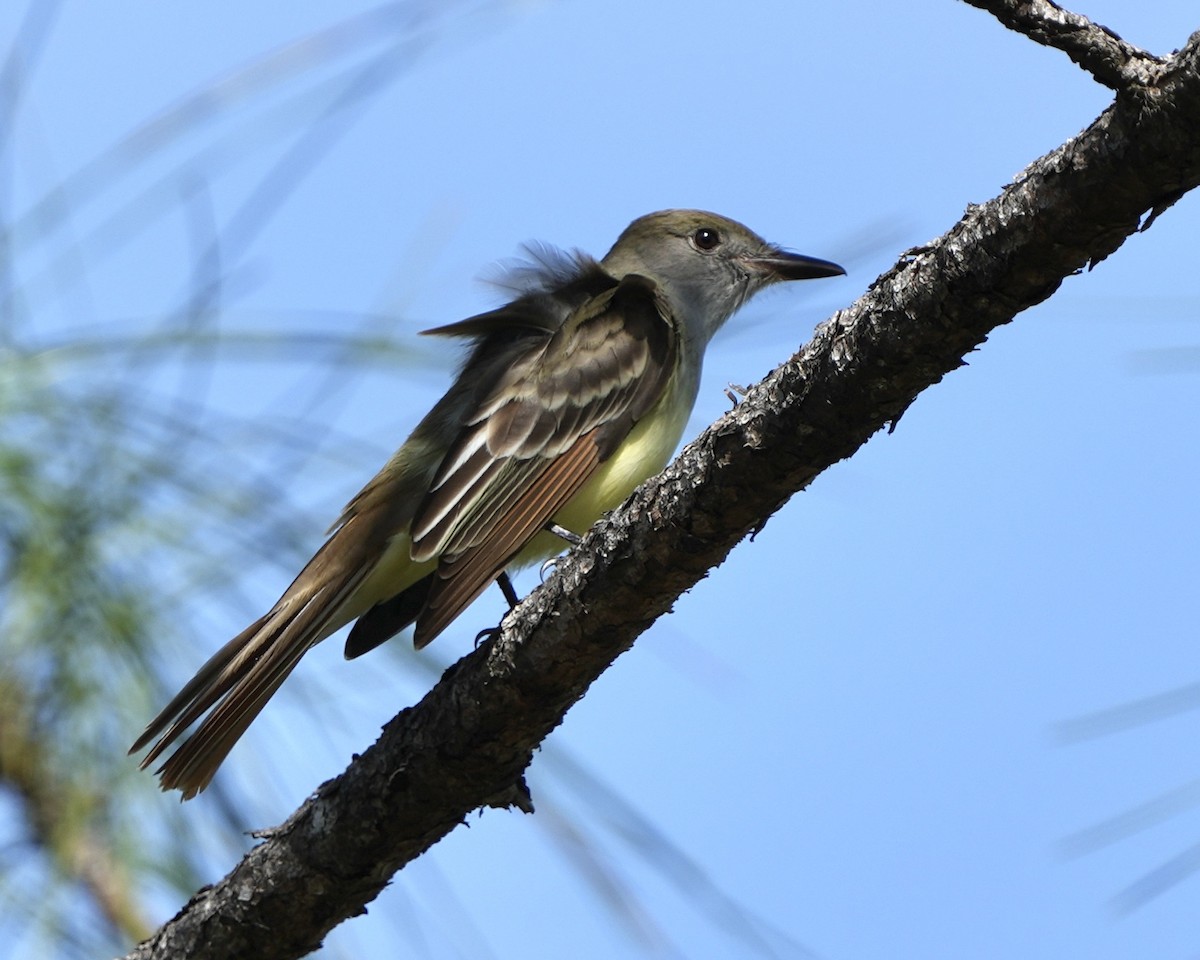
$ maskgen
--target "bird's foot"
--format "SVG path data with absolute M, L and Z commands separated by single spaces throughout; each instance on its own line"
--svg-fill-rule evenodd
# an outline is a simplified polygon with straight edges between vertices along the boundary
M 487 640 L 493 640 L 498 639 L 502 632 L 501 625 L 480 630 L 477 634 L 474 640 L 474 649 L 478 649 L 481 644 Z

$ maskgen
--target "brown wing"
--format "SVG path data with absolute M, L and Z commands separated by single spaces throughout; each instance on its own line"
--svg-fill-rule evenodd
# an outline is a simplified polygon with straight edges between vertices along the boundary
M 643 277 L 627 276 L 618 286 L 586 302 L 538 349 L 520 358 L 484 397 L 447 454 L 412 522 L 413 557 L 417 562 L 439 557 L 439 566 L 424 609 L 418 618 L 413 642 L 419 647 L 429 642 L 457 616 L 554 517 L 628 435 L 634 424 L 654 406 L 673 372 L 677 356 L 676 333 L 656 287 Z

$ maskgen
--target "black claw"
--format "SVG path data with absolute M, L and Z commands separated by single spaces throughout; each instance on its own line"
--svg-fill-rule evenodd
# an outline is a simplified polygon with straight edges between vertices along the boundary
M 485 639 L 497 639 L 501 633 L 501 628 L 499 625 L 489 628 L 479 631 L 474 640 L 474 648 L 477 649 Z

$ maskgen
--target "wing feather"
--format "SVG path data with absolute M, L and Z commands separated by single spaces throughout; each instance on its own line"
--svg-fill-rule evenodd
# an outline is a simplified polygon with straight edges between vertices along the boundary
M 504 514 L 504 524 L 491 530 L 491 535 L 463 554 L 443 560 L 434 578 L 429 597 L 416 626 L 413 642 L 418 649 L 430 642 L 485 590 L 517 553 L 544 528 L 547 523 L 583 485 L 599 463 L 599 449 L 595 436 L 590 435 L 579 439 L 571 449 L 554 460 L 540 473 L 535 482 L 519 490 Z
M 418 560 L 441 558 L 425 608 L 416 620 L 415 644 L 423 647 L 453 620 L 563 508 L 660 398 L 678 359 L 676 334 L 658 289 L 647 279 L 631 275 L 578 308 L 547 341 L 512 364 L 485 396 L 448 452 L 413 520 L 413 557 Z M 485 454 L 493 463 L 484 470 L 479 465 Z

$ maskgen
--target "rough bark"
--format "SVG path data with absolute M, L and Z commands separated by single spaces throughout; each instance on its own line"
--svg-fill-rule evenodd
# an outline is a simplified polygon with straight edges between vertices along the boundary
M 969 4 L 990 12 L 1005 25 L 1039 43 L 1062 50 L 1076 63 L 1091 74 L 1099 83 L 1119 92 L 1154 83 L 1156 73 L 1166 61 L 1124 41 L 1107 27 L 1093 23 L 1085 17 L 1066 10 L 1049 0 L 964 0 Z
M 804 349 L 782 365 L 588 537 L 505 622 L 502 635 L 455 664 L 421 702 L 392 720 L 378 742 L 271 834 L 220 883 L 202 891 L 130 957 L 299 956 L 315 948 L 333 925 L 364 910 L 394 874 L 483 805 L 528 805 L 521 778 L 537 747 L 593 682 L 676 598 L 721 562 L 731 548 L 830 465 L 852 454 L 877 431 L 898 419 L 917 395 L 956 368 L 996 327 L 1050 296 L 1064 279 L 1102 260 L 1200 181 L 1200 32 L 1172 58 L 1155 59 L 1048 3 L 978 2 L 1011 26 L 1062 49 L 1119 92 L 1112 106 L 1078 136 L 1033 163 L 998 198 L 973 207 L 937 242 L 908 252 L 853 305 L 827 320 Z

